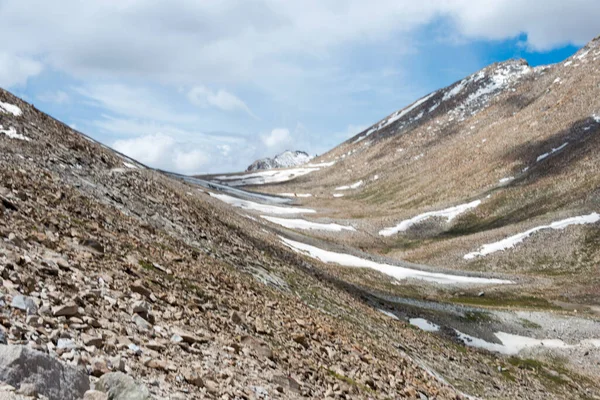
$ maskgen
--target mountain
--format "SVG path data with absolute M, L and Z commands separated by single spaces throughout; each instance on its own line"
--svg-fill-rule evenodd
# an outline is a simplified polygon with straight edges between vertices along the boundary
M 437 330 L 438 334 L 469 345 L 534 359 L 543 364 L 557 357 L 577 373 L 590 376 L 600 373 L 595 360 L 600 360 L 598 326 L 600 310 L 600 169 L 600 38 L 596 38 L 563 62 L 552 65 L 531 67 L 522 59 L 493 64 L 449 86 L 436 91 L 391 114 L 330 151 L 311 161 L 312 170 L 301 173 L 296 169 L 279 170 L 276 183 L 267 175 L 223 175 L 220 181 L 251 185 L 253 191 L 295 198 L 295 207 L 306 210 L 301 217 L 265 217 L 269 227 L 277 227 L 283 235 L 296 235 L 290 247 L 326 264 L 341 264 L 336 276 L 394 303 L 394 315 L 409 319 L 419 316 L 421 327 Z M 502 284 L 458 289 L 445 286 L 432 288 L 419 283 L 397 285 L 398 276 L 415 272 L 399 271 L 389 266 L 490 277 L 502 280 Z M 466 333 L 465 318 L 473 318 L 476 329 Z M 465 307 L 478 316 L 464 316 Z M 566 327 L 558 333 L 556 327 Z
M 254 161 L 247 169 L 246 171 L 264 170 L 278 168 L 286 168 L 298 166 L 308 162 L 313 158 L 308 153 L 301 151 L 293 151 L 287 150 L 271 158 L 265 158 Z
M 566 399 L 599 397 L 599 327 L 600 232 L 599 227 L 600 48 L 596 39 L 562 64 L 532 68 L 521 60 L 495 64 L 398 111 L 304 166 L 216 177 L 188 177 L 150 169 L 53 119 L 4 90 L 0 90 L 0 376 L 6 398 L 29 399 L 36 392 L 50 399 L 80 399 L 91 386 L 90 398 L 164 398 L 383 399 L 387 398 L 434 399 L 493 398 Z

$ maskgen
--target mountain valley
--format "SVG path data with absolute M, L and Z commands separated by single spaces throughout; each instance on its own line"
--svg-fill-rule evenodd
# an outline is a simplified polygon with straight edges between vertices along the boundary
M 152 169 L 63 124 L 6 91 L 0 91 L 0 301 L 0 379 L 6 399 L 56 398 L 277 399 L 300 398 L 339 399 L 600 398 L 600 265 L 600 39 L 595 39 L 563 63 L 533 68 L 520 59 L 492 65 L 448 87 L 432 93 L 385 118 L 330 151 L 296 167 L 192 177 Z M 41 377 L 44 364 L 68 370 L 55 379 Z

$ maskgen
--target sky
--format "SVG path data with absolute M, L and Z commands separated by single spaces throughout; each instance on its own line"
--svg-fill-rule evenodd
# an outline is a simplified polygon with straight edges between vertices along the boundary
M 0 86 L 76 129 L 152 167 L 190 174 L 242 171 L 256 159 L 289 149 L 321 154 L 393 112 L 496 61 L 523 57 L 533 66 L 561 61 L 600 33 L 600 1 L 596 0 L 285 0 L 60 0 L 0 0 Z

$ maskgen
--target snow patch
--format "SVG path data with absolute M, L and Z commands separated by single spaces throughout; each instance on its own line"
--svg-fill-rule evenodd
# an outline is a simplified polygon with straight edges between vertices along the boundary
M 324 250 L 310 245 L 288 239 L 280 236 L 282 243 L 299 253 L 307 255 L 326 263 L 333 263 L 348 267 L 369 268 L 375 270 L 399 280 L 410 279 L 418 279 L 441 284 L 509 284 L 513 281 L 491 278 L 485 278 L 464 276 L 430 272 L 413 269 L 375 262 L 370 260 L 360 258 L 352 255 Z
M 383 309 L 377 309 L 377 311 L 381 312 L 383 314 L 396 320 L 399 320 L 399 318 L 394 314 L 393 313 Z
M 431 322 L 425 319 L 421 318 L 412 318 L 408 320 L 410 324 L 428 332 L 435 332 L 439 331 L 440 327 L 438 325 Z
M 286 182 L 298 177 L 317 171 L 324 167 L 328 167 L 334 164 L 336 162 L 327 162 L 329 163 L 311 164 L 307 164 L 303 167 L 299 168 L 276 170 L 266 170 L 248 174 L 228 175 L 223 175 L 213 178 L 220 183 L 230 186 L 261 185 L 265 184 Z
M 471 209 L 475 208 L 481 204 L 481 200 L 476 200 L 469 203 L 459 205 L 442 210 L 429 212 L 418 215 L 410 219 L 401 221 L 398 225 L 380 230 L 378 235 L 385 236 L 391 236 L 400 232 L 404 232 L 414 225 L 433 217 L 437 217 L 446 218 L 447 222 L 451 221 L 459 215 Z
M 358 137 L 353 143 L 354 144 L 356 144 L 360 142 L 369 136 L 374 132 L 378 130 L 378 128 L 374 127 L 370 128 L 365 134 Z
M 0 126 L 0 133 L 2 133 L 8 137 L 8 138 L 26 141 L 30 141 L 31 139 L 21 134 L 17 133 L 16 129 L 13 127 L 8 127 L 10 128 L 6 130 L 5 131 L 1 125 Z
M 278 193 L 279 196 L 288 197 L 294 197 L 305 198 L 312 197 L 312 194 L 294 193 Z
M 0 111 L 4 113 L 11 114 L 15 116 L 20 116 L 22 115 L 22 111 L 18 106 L 0 101 Z
M 340 232 L 344 230 L 351 231 L 355 231 L 355 228 L 351 226 L 346 226 L 333 223 L 326 224 L 313 222 L 302 219 L 290 219 L 273 217 L 265 216 L 260 216 L 263 218 L 273 223 L 292 229 L 315 230 L 327 231 L 334 232 Z
M 355 189 L 361 186 L 362 186 L 363 182 L 362 180 L 359 181 L 354 183 L 350 185 L 348 185 L 337 187 L 335 189 L 336 191 L 340 191 L 352 189 Z
M 543 346 L 546 348 L 557 348 L 600 347 L 600 340 L 594 339 L 586 339 L 576 344 L 570 345 L 559 339 L 537 339 L 529 337 L 511 334 L 503 332 L 493 333 L 501 343 L 492 343 L 463 333 L 457 330 L 455 330 L 458 337 L 468 346 L 485 349 L 490 351 L 508 355 L 515 355 L 527 348 Z
M 238 207 L 246 210 L 250 210 L 268 214 L 290 214 L 311 213 L 315 213 L 316 211 L 311 209 L 292 207 L 287 207 L 267 205 L 237 198 L 224 194 L 209 193 L 209 195 L 235 207 Z
M 535 227 L 529 230 L 506 238 L 500 241 L 483 245 L 479 251 L 468 253 L 463 258 L 467 260 L 472 259 L 478 256 L 484 256 L 499 251 L 503 251 L 507 249 L 512 248 L 523 241 L 534 233 L 546 229 L 562 230 L 571 225 L 579 225 L 597 223 L 600 219 L 600 214 L 594 212 L 588 215 L 573 217 L 551 223 L 550 225 L 546 225 Z

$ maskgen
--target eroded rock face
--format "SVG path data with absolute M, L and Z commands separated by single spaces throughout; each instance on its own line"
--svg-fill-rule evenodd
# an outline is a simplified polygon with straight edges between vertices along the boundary
M 36 351 L 24 346 L 8 345 L 0 345 L 0 380 L 18 388 L 24 385 L 29 385 L 34 387 L 36 391 L 52 400 L 77 400 L 82 398 L 84 394 L 90 387 L 88 376 L 83 369 L 64 365 L 58 360 L 42 352 Z

